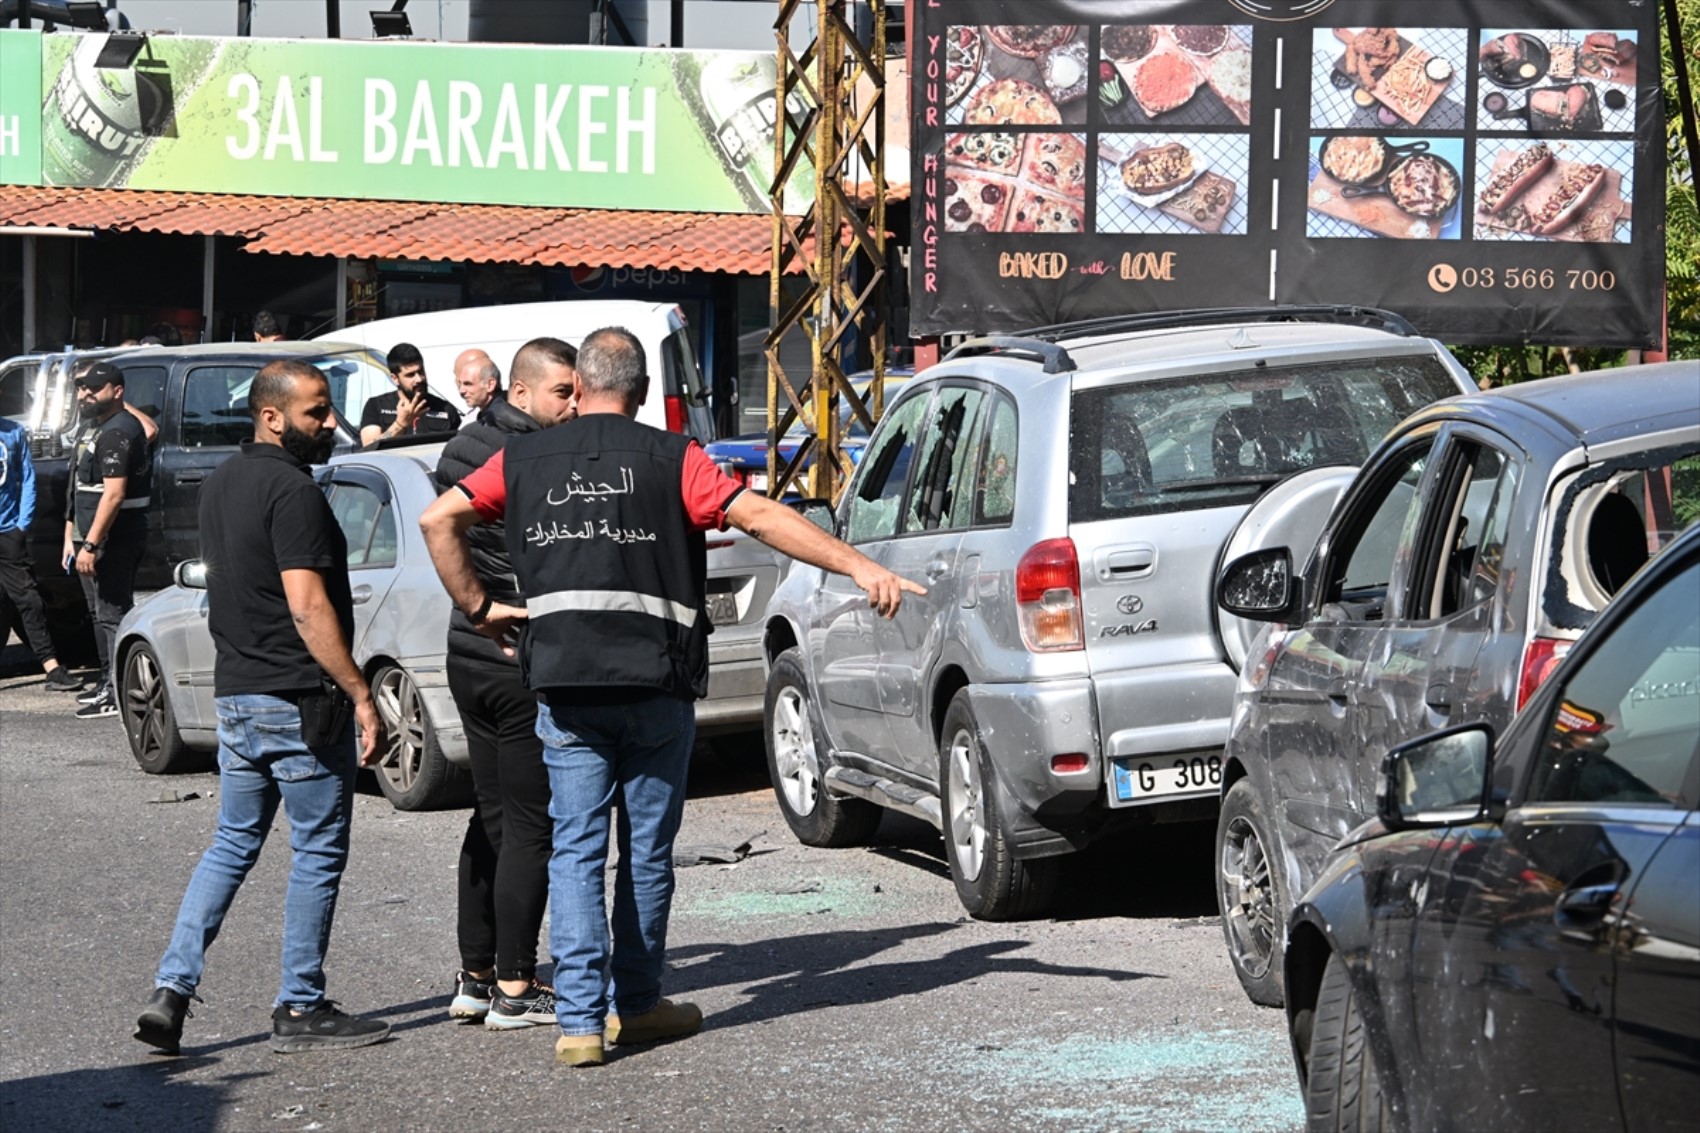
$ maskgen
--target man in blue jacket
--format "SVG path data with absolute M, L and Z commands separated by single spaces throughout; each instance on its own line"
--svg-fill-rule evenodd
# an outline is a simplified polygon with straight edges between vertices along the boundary
M 28 548 L 28 530 L 32 522 L 36 503 L 36 484 L 27 433 L 19 422 L 0 416 L 0 592 L 19 613 L 24 635 L 46 674 L 46 687 L 59 691 L 79 691 L 84 684 L 58 662 L 48 629 L 43 603 L 34 580 Z M 0 631 L 10 623 L 10 617 L 0 618 Z M 5 635 L 0 632 L 0 646 Z

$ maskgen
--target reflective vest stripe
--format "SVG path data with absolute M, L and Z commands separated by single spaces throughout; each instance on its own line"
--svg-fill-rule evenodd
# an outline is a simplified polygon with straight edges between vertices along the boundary
M 525 604 L 529 616 L 534 618 L 550 614 L 568 612 L 616 612 L 641 613 L 677 623 L 687 628 L 695 627 L 699 614 L 689 606 L 655 596 L 628 591 L 563 590 L 527 597 Z
M 120 506 L 123 509 L 142 509 L 148 507 L 152 497 L 146 496 L 124 499 Z M 78 484 L 76 488 L 77 492 L 96 494 L 104 493 L 104 484 L 90 485 Z

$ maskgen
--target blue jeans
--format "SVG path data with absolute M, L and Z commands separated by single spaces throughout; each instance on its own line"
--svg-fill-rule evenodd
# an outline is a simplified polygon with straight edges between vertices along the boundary
M 610 1003 L 623 1018 L 646 1013 L 658 1005 L 670 906 L 674 888 L 672 849 L 682 819 L 686 775 L 696 730 L 692 703 L 668 696 L 656 696 L 632 704 L 595 706 L 541 703 L 536 725 L 551 783 L 554 838 L 550 864 L 550 936 L 559 1027 L 565 1035 L 601 1035 Z M 612 910 L 612 948 L 604 887 L 612 812 L 617 802 L 619 855 Z
M 281 988 L 275 1005 L 309 1009 L 325 1000 L 324 956 L 329 940 L 340 881 L 347 860 L 357 757 L 352 723 L 333 744 L 311 749 L 302 741 L 300 708 L 289 701 L 264 694 L 215 698 L 219 734 L 220 808 L 215 839 L 196 867 L 182 901 L 169 948 L 161 962 L 155 984 L 191 996 L 202 976 L 206 948 L 214 941 L 238 889 L 257 860 L 281 801 L 290 823 L 293 857 L 284 913 Z

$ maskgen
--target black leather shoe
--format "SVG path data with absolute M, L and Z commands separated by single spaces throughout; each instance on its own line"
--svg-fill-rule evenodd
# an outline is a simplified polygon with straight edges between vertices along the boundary
M 138 1019 L 133 1038 L 169 1053 L 178 1053 L 185 1018 L 188 1014 L 188 998 L 173 989 L 161 987 L 155 990 Z

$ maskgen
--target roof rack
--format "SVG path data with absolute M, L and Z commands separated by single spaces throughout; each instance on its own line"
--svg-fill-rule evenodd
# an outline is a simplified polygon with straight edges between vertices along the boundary
M 947 360 L 993 354 L 1027 357 L 1043 363 L 1043 373 L 1050 374 L 1073 372 L 1077 369 L 1077 365 L 1067 351 L 1052 340 L 1032 335 L 1011 336 L 999 335 L 972 339 L 959 345 L 946 356 Z
M 1318 304 L 1261 307 L 1211 308 L 1126 314 L 1043 326 L 1023 331 L 1013 341 L 1036 340 L 1049 343 L 1100 334 L 1209 326 L 1247 322 L 1317 322 L 1363 326 L 1406 337 L 1415 337 L 1419 333 L 1403 316 L 1381 309 L 1367 306 Z

